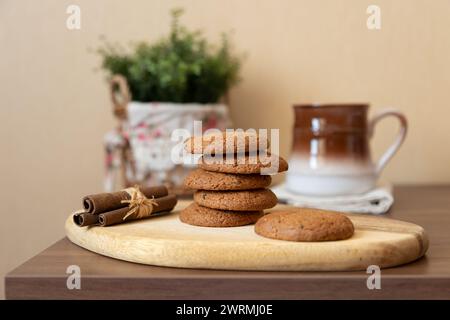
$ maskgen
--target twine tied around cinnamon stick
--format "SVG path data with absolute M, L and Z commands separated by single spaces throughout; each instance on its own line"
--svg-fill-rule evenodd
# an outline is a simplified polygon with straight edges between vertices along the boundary
M 154 207 L 159 205 L 154 199 L 154 195 L 151 200 L 145 196 L 140 190 L 138 185 L 133 186 L 135 187 L 128 188 L 124 190 L 132 197 L 128 200 L 121 200 L 121 203 L 127 203 L 130 209 L 127 214 L 123 218 L 125 221 L 130 215 L 136 214 L 136 218 L 142 218 L 150 216 L 152 214 Z

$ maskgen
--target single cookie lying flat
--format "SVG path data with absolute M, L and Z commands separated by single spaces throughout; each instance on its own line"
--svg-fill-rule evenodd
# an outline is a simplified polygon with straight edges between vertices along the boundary
M 255 223 L 262 215 L 263 211 L 251 211 L 243 212 L 229 211 L 213 209 L 201 206 L 195 203 L 193 203 L 181 211 L 179 218 L 182 222 L 196 226 L 213 227 L 236 227 Z
M 255 211 L 267 209 L 274 207 L 277 203 L 277 197 L 270 189 L 258 189 L 257 190 L 235 191 L 211 191 L 201 190 L 194 193 L 194 201 L 198 204 L 210 208 L 224 210 L 247 211 Z
M 337 212 L 314 209 L 299 208 L 297 209 L 276 211 L 268 214 L 259 220 L 255 226 L 255 232 L 261 236 L 280 240 L 313 242 L 316 241 L 333 241 L 346 239 L 351 237 L 354 232 L 354 227 L 350 219 L 343 214 Z
M 220 132 L 191 137 L 184 142 L 185 151 L 195 154 L 216 154 L 235 153 L 254 152 L 261 149 L 266 150 L 269 146 L 269 142 L 266 135 L 260 135 L 255 131 L 232 131 L 228 132 L 224 131 L 225 132 Z
M 288 163 L 282 157 L 271 154 L 260 156 L 253 154 L 248 154 L 244 155 L 234 155 L 231 157 L 220 157 L 202 156 L 199 160 L 198 164 L 199 168 L 209 171 L 226 173 L 243 174 L 264 174 L 264 175 L 280 173 L 288 170 Z
M 271 177 L 267 175 L 251 174 L 245 175 L 229 174 L 227 173 L 213 172 L 200 169 L 195 169 L 197 170 L 191 171 L 184 181 L 185 186 L 192 189 L 215 190 L 240 190 L 259 189 L 267 187 L 271 184 Z

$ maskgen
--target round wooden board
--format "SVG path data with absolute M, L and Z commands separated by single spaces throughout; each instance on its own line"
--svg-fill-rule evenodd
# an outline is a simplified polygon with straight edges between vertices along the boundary
M 173 267 L 233 270 L 310 271 L 331 271 L 364 270 L 370 265 L 376 265 L 382 268 L 396 266 L 413 261 L 424 255 L 429 246 L 424 228 L 414 224 L 382 217 L 348 214 L 355 226 L 355 233 L 352 238 L 343 241 L 321 242 L 293 242 L 268 239 L 255 234 L 253 225 L 233 228 L 210 228 L 193 226 L 182 223 L 178 218 L 179 210 L 189 203 L 181 202 L 171 214 L 109 227 L 77 227 L 70 216 L 66 222 L 66 234 L 72 242 L 82 247 L 103 255 L 123 260 L 144 264 Z M 270 211 L 288 207 L 280 205 Z

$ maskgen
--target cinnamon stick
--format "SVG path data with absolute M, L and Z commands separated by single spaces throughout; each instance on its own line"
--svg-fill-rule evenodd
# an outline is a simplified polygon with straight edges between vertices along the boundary
M 121 208 L 127 207 L 127 204 L 120 201 L 125 200 L 130 200 L 130 194 L 123 190 L 118 192 L 108 193 L 104 193 L 89 195 L 83 198 L 83 205 L 86 212 L 90 213 L 95 215 L 100 213 L 112 211 Z M 168 189 L 164 186 L 156 186 L 152 187 L 143 187 L 139 190 L 148 198 L 156 197 L 155 198 L 163 197 L 168 195 Z
M 125 222 L 138 219 L 135 213 L 129 216 L 124 220 L 124 218 L 127 214 L 131 208 L 125 207 L 126 208 L 121 208 L 111 211 L 98 214 L 98 221 L 100 226 L 108 226 Z M 154 207 L 153 211 L 149 217 L 162 214 L 171 211 L 175 206 L 177 202 L 177 199 L 175 195 L 169 195 L 153 199 L 158 205 Z
M 84 212 L 80 213 L 75 213 L 73 216 L 73 220 L 75 224 L 81 227 L 87 226 L 90 225 L 94 225 L 99 223 L 99 220 L 98 215 L 94 215 L 87 212 Z

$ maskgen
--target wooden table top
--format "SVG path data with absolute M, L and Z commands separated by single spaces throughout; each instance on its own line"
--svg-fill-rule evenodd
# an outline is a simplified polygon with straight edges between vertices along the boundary
M 6 275 L 5 280 L 6 299 L 450 299 L 450 186 L 401 186 L 394 189 L 396 202 L 387 217 L 413 222 L 424 227 L 429 234 L 430 246 L 425 257 L 403 266 L 381 270 L 381 289 L 368 290 L 367 279 L 369 275 L 365 272 L 284 272 L 225 271 L 169 268 L 141 265 L 117 260 L 99 255 L 78 247 L 64 238 Z M 69 290 L 66 284 L 68 275 L 66 271 L 69 265 L 76 265 L 80 267 L 81 275 L 81 290 Z

